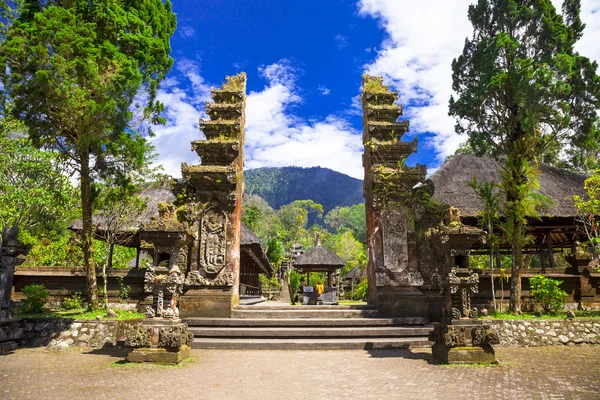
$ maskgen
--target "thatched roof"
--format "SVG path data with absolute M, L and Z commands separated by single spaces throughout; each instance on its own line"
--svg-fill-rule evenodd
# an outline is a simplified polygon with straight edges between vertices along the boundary
M 242 224 L 241 241 L 241 245 L 251 245 L 255 244 L 262 245 L 262 242 L 258 236 L 249 228 L 243 223 Z
M 140 227 L 149 223 L 153 217 L 159 217 L 158 204 L 162 202 L 173 202 L 175 197 L 170 189 L 166 188 L 161 188 L 157 189 L 149 189 L 144 191 L 140 194 L 140 198 L 146 201 L 147 205 L 140 215 L 136 218 L 134 223 L 124 229 L 130 232 L 136 232 Z M 93 223 L 96 227 L 96 229 L 102 231 L 105 226 L 105 222 L 101 214 L 97 214 L 93 216 Z M 82 220 L 78 218 L 70 227 L 71 230 L 78 231 L 82 231 Z
M 483 210 L 483 205 L 471 188 L 467 186 L 467 182 L 475 176 L 478 182 L 485 180 L 499 184 L 501 179 L 501 165 L 493 159 L 488 157 L 478 157 L 471 155 L 455 155 L 448 158 L 442 167 L 433 174 L 430 179 L 434 187 L 434 193 L 433 198 L 458 209 L 462 217 L 476 216 Z M 537 192 L 549 198 L 555 204 L 550 209 L 541 211 L 541 215 L 555 217 L 571 217 L 576 215 L 576 210 L 573 203 L 570 199 L 573 194 L 585 195 L 583 186 L 586 176 L 569 171 L 556 168 L 545 164 L 541 164 L 539 174 L 540 188 Z
M 363 271 L 359 268 L 361 267 L 356 266 L 343 277 L 345 279 L 352 279 L 356 280 L 360 279 L 363 275 Z
M 262 247 L 262 242 L 258 236 L 249 228 L 243 223 L 240 225 L 242 226 L 240 246 L 243 250 L 248 252 L 252 252 L 253 256 L 252 258 L 255 259 L 258 265 L 256 265 L 264 271 L 264 272 L 269 274 L 273 273 L 273 268 L 268 259 L 265 252 Z
M 306 250 L 303 254 L 297 257 L 293 264 L 294 268 L 340 268 L 346 264 L 346 262 L 331 250 L 322 246 L 320 243 L 315 246 Z

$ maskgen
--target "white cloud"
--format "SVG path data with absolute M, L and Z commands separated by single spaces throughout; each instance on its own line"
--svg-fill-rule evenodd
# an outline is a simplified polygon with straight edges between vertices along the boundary
M 307 121 L 292 114 L 288 108 L 302 101 L 295 86 L 295 72 L 285 59 L 278 63 L 270 65 L 259 70 L 268 83 L 261 92 L 251 92 L 247 97 L 246 124 L 246 167 L 253 168 L 272 166 L 293 166 L 307 167 L 320 166 L 342 172 L 354 177 L 362 179 L 363 171 L 361 163 L 362 157 L 362 145 L 360 133 L 354 130 L 346 120 L 331 116 L 319 121 Z
M 184 39 L 188 39 L 193 38 L 196 36 L 196 32 L 194 28 L 191 26 L 187 25 L 183 25 L 183 26 L 178 27 L 177 31 Z
M 201 76 L 199 67 L 197 62 L 187 59 L 179 59 L 175 67 L 186 81 L 180 82 L 175 78 L 169 78 L 164 81 L 157 95 L 157 99 L 165 105 L 164 115 L 167 120 L 166 125 L 153 126 L 156 137 L 149 139 L 156 147 L 159 156 L 157 163 L 163 166 L 164 172 L 175 177 L 181 177 L 181 162 L 192 164 L 198 163 L 199 159 L 196 153 L 191 151 L 191 141 L 205 138 L 199 128 L 199 118 L 205 117 L 203 106 L 204 102 L 210 99 L 210 87 Z
M 374 75 L 380 75 L 397 89 L 402 103 L 411 103 L 413 107 L 407 107 L 406 117 L 411 118 L 411 132 L 432 132 L 435 136 L 430 143 L 422 143 L 420 147 L 421 153 L 429 146 L 433 146 L 438 163 L 454 152 L 460 143 L 467 139 L 454 134 L 454 120 L 448 116 L 448 103 L 451 93 L 451 60 L 461 53 L 465 38 L 471 33 L 471 27 L 467 17 L 467 8 L 472 0 L 455 0 L 451 1 L 425 0 L 417 2 L 405 0 L 362 0 L 358 2 L 360 15 L 376 18 L 389 35 L 382 44 L 377 57 L 372 64 L 365 66 L 367 72 Z
M 295 166 L 308 167 L 319 166 L 332 169 L 362 179 L 362 143 L 360 133 L 354 130 L 346 120 L 331 116 L 315 121 L 308 121 L 293 114 L 290 109 L 303 101 L 295 84 L 297 72 L 286 59 L 258 69 L 267 84 L 262 91 L 250 93 L 247 98 L 246 117 L 246 138 L 245 157 L 247 169 L 268 166 Z M 151 140 L 155 145 L 159 154 L 158 163 L 163 165 L 165 172 L 175 177 L 181 177 L 180 168 L 181 162 L 195 164 L 199 162 L 198 156 L 191 149 L 191 141 L 205 138 L 198 127 L 198 118 L 205 117 L 204 102 L 210 100 L 210 87 L 201 76 L 198 63 L 188 59 L 180 59 L 175 66 L 182 79 L 170 78 L 164 81 L 157 97 L 165 106 L 166 125 L 152 127 L 156 134 Z
M 341 50 L 345 48 L 349 45 L 348 41 L 348 37 L 339 34 L 334 37 L 334 39 L 337 44 L 338 50 Z
M 462 53 L 465 38 L 472 34 L 472 27 L 467 17 L 468 6 L 475 0 L 454 0 L 450 1 L 430 0 L 415 1 L 405 0 L 358 0 L 359 15 L 375 18 L 385 30 L 387 35 L 375 60 L 364 68 L 368 73 L 383 76 L 386 81 L 399 91 L 400 102 L 411 105 L 407 109 L 406 116 L 411 119 L 411 132 L 431 132 L 434 136 L 429 143 L 422 143 L 420 147 L 421 152 L 430 147 L 435 151 L 438 164 L 442 162 L 447 156 L 453 154 L 460 144 L 466 140 L 466 136 L 459 136 L 454 131 L 454 119 L 448 116 L 448 102 L 452 93 L 451 84 L 451 61 Z M 600 0 L 582 0 L 582 19 L 587 25 L 583 39 L 575 46 L 583 55 L 596 59 L 600 59 Z M 552 0 L 560 8 L 562 0 Z
M 319 92 L 323 95 L 326 96 L 330 94 L 331 92 L 331 90 L 327 87 L 323 85 L 319 85 L 318 88 Z

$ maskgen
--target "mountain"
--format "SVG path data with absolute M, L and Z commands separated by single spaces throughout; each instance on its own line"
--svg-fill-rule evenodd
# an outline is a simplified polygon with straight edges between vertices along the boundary
M 272 207 L 276 209 L 295 200 L 312 200 L 323 205 L 325 214 L 337 206 L 349 206 L 364 202 L 362 190 L 362 181 L 339 172 L 319 167 L 306 168 L 296 167 L 266 167 L 244 171 L 245 195 L 257 195 L 261 197 Z

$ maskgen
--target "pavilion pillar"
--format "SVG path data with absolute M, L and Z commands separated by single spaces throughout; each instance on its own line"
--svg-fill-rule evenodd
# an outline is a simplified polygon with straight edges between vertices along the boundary
M 239 75 L 228 77 L 220 89 L 211 88 L 211 97 L 215 103 L 207 103 L 207 112 L 210 120 L 200 120 L 200 128 L 207 139 L 192 142 L 192 148 L 200 156 L 202 164 L 189 166 L 182 162 L 182 183 L 177 185 L 174 189 L 175 194 L 184 198 L 188 207 L 186 211 L 193 223 L 193 228 L 196 238 L 192 251 L 193 256 L 184 287 L 185 293 L 181 300 L 181 317 L 229 317 L 233 309 L 239 302 L 241 219 L 243 187 L 244 139 L 246 93 L 246 76 L 244 72 Z
M 375 304 L 383 316 L 404 317 L 412 323 L 429 323 L 429 306 L 427 297 L 419 289 L 425 283 L 418 267 L 416 236 L 414 225 L 414 217 L 409 201 L 413 188 L 416 184 L 425 180 L 426 166 L 417 164 L 416 168 L 407 167 L 403 161 L 417 149 L 417 137 L 411 142 L 404 142 L 400 140 L 409 128 L 409 121 L 396 121 L 402 114 L 402 107 L 395 104 L 399 93 L 390 91 L 382 82 L 382 78 L 364 75 L 362 89 L 363 126 L 364 130 L 363 138 L 364 148 L 363 164 L 365 173 L 363 188 L 364 192 L 367 223 L 367 237 L 368 257 L 367 274 L 369 285 L 369 304 Z
M 547 248 L 550 265 L 551 268 L 555 268 L 555 261 L 553 256 L 552 243 L 553 245 L 552 240 L 551 234 L 552 233 L 548 232 L 547 237 Z

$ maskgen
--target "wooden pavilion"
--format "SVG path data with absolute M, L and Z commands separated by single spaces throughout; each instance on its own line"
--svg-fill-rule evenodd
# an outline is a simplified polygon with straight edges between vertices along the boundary
M 310 281 L 309 278 L 311 272 L 320 273 L 327 273 L 327 286 L 331 288 L 331 274 L 345 265 L 345 261 L 331 250 L 321 245 L 320 240 L 316 246 L 308 249 L 301 255 L 296 258 L 293 264 L 294 269 L 301 273 L 306 273 L 307 277 L 307 285 Z
M 533 242 L 525 246 L 525 253 L 539 255 L 544 263 L 554 268 L 553 253 L 566 248 L 575 248 L 578 242 L 587 241 L 586 237 L 577 227 L 576 219 L 577 213 L 572 198 L 573 194 L 585 195 L 583 186 L 586 176 L 540 163 L 539 172 L 539 180 L 540 188 L 536 192 L 546 197 L 552 204 L 549 208 L 539 210 L 539 215 L 528 218 L 528 232 L 534 238 Z M 466 225 L 479 226 L 480 213 L 483 209 L 483 203 L 466 183 L 475 177 L 478 183 L 486 180 L 499 185 L 501 178 L 502 166 L 495 160 L 488 157 L 478 157 L 470 155 L 454 155 L 449 158 L 440 169 L 433 174 L 430 179 L 433 189 L 433 199 L 444 203 L 458 210 L 461 222 Z M 485 243 L 479 242 L 473 246 L 473 255 L 486 249 Z M 500 247 L 500 253 L 510 253 L 510 245 L 504 242 Z

